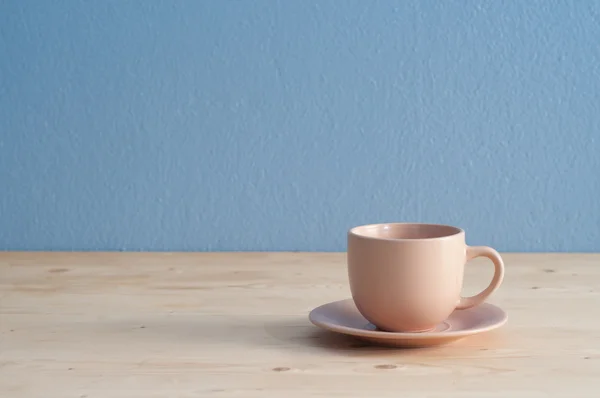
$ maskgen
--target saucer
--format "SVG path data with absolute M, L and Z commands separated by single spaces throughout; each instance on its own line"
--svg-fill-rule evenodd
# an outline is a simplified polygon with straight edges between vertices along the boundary
M 506 313 L 498 307 L 488 303 L 484 303 L 466 310 L 456 310 L 443 322 L 430 331 L 413 333 L 391 332 L 382 331 L 365 319 L 357 309 L 352 299 L 347 299 L 326 304 L 313 309 L 309 315 L 310 321 L 317 326 L 335 332 L 353 336 L 376 344 L 400 347 L 425 347 L 446 344 L 465 337 L 490 331 L 504 325 L 508 318 Z

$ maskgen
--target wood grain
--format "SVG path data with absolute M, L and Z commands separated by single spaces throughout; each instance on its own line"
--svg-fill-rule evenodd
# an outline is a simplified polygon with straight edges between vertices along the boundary
M 504 254 L 507 270 L 505 283 L 489 300 L 508 311 L 509 323 L 495 332 L 462 340 L 451 345 L 423 350 L 403 350 L 373 347 L 352 339 L 321 331 L 307 321 L 308 311 L 322 303 L 349 297 L 344 254 L 294 253 L 26 253 L 0 252 L 0 397 L 76 397 L 326 397 L 597 397 L 600 384 L 600 254 Z M 467 266 L 465 295 L 485 287 L 492 273 L 492 265 L 476 260 Z

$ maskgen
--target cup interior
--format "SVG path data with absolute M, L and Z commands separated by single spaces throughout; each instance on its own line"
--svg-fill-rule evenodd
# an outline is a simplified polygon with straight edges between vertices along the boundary
M 455 235 L 463 231 L 459 228 L 447 225 L 433 224 L 405 223 L 387 223 L 383 224 L 374 224 L 355 227 L 350 230 L 352 234 L 363 237 L 379 239 L 400 240 L 411 240 L 438 239 Z

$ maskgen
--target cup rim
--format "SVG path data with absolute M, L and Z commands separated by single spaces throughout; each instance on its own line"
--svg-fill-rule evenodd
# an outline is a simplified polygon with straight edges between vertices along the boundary
M 360 225 L 350 228 L 347 234 L 363 239 L 367 239 L 380 241 L 401 242 L 433 241 L 450 239 L 459 235 L 464 234 L 464 230 L 462 228 L 446 224 L 429 223 L 409 222 L 385 222 L 381 223 L 376 223 Z M 453 229 L 453 232 L 442 236 L 425 238 L 394 238 L 378 237 L 360 233 L 359 230 L 384 226 L 394 226 L 392 225 L 411 226 L 420 226 L 441 227 Z

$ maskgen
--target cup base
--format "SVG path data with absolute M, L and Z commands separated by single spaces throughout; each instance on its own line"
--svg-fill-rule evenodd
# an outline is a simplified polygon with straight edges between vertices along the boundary
M 383 328 L 377 327 L 375 328 L 378 330 L 383 332 L 394 333 L 424 333 L 431 332 L 435 330 L 436 330 L 436 326 L 431 327 L 423 329 L 422 328 L 416 329 L 412 329 L 392 330 L 388 330 Z

